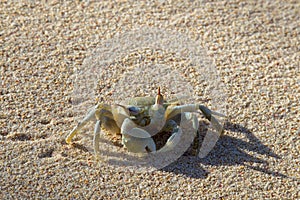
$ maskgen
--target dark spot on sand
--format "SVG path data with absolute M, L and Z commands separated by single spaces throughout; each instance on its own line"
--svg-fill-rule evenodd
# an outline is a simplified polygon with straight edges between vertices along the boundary
M 87 148 L 80 144 L 74 143 L 72 143 L 72 145 L 73 147 L 81 150 L 85 152 L 88 152 L 89 150 Z
M 54 150 L 55 149 L 50 149 L 46 150 L 46 151 L 39 154 L 38 156 L 39 158 L 43 158 L 52 157 Z
M 26 141 L 31 140 L 32 137 L 30 135 L 26 134 L 18 133 L 19 134 L 15 134 L 8 137 L 8 139 L 11 139 L 13 141 Z
M 6 130 L 0 130 L 0 135 L 5 136 L 9 135 L 8 134 L 8 131 Z
M 39 122 L 44 125 L 46 125 L 50 123 L 50 120 L 48 119 L 41 119 Z

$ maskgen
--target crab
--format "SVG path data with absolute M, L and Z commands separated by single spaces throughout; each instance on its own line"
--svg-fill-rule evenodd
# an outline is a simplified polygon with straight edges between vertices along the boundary
M 180 141 L 182 134 L 185 134 L 180 125 L 185 121 L 192 122 L 192 128 L 195 132 L 194 136 L 196 137 L 199 123 L 198 119 L 193 113 L 201 111 L 206 119 L 210 121 L 217 132 L 222 132 L 223 128 L 221 124 L 214 115 L 225 117 L 225 115 L 213 111 L 201 104 L 188 104 L 182 105 L 176 100 L 166 101 L 158 88 L 158 91 L 156 97 L 137 97 L 126 100 L 118 104 L 111 105 L 103 103 L 99 103 L 93 107 L 78 125 L 70 132 L 66 138 L 66 143 L 71 144 L 74 136 L 79 133 L 82 128 L 90 121 L 95 121 L 93 144 L 95 156 L 100 153 L 99 147 L 101 128 L 103 128 L 114 134 L 121 134 L 121 143 L 129 152 L 138 153 L 153 153 L 173 150 Z M 162 145 L 157 145 L 154 138 L 158 136 L 163 137 L 168 136 L 167 141 Z

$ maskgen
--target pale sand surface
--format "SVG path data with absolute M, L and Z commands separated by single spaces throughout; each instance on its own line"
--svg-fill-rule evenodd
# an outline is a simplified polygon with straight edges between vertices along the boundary
M 80 1 L 72 2 L 51 1 L 47 3 L 1 1 L 0 6 L 0 75 L 1 79 L 0 94 L 0 199 L 177 199 L 300 199 L 300 144 L 299 139 L 300 125 L 300 71 L 299 67 L 300 53 L 300 1 L 275 1 L 204 1 L 200 2 L 162 1 L 147 3 L 121 1 L 96 3 Z M 121 168 L 103 164 L 95 164 L 92 153 L 80 145 L 71 146 L 64 143 L 64 138 L 77 123 L 77 119 L 71 112 L 75 68 L 83 65 L 83 61 L 100 42 L 137 25 L 144 25 L 175 30 L 183 32 L 187 30 L 207 48 L 209 56 L 214 59 L 221 81 L 226 85 L 228 121 L 225 125 L 225 136 L 220 139 L 210 154 L 203 159 L 191 156 L 182 156 L 178 161 L 163 169 L 147 173 L 123 172 Z M 113 82 L 115 77 L 103 76 L 103 84 Z M 193 71 L 188 81 L 193 82 Z

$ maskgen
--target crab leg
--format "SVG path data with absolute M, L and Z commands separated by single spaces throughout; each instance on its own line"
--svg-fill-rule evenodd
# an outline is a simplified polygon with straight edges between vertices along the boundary
M 173 107 L 169 110 L 167 110 L 166 115 L 167 118 L 171 118 L 175 116 L 180 113 L 187 112 L 195 112 L 199 109 L 207 119 L 211 122 L 213 129 L 209 128 L 202 143 L 198 156 L 201 158 L 203 158 L 212 150 L 221 134 L 222 134 L 223 128 L 223 127 L 215 116 L 224 117 L 226 116 L 222 114 L 217 112 L 212 111 L 206 107 L 202 105 L 194 104 L 188 104 L 190 105 L 176 106 Z
M 78 124 L 69 134 L 66 139 L 66 143 L 69 144 L 70 144 L 73 137 L 90 121 L 92 121 L 96 120 L 95 114 L 97 107 L 96 105 L 95 107 L 91 109 L 82 121 L 78 123 Z
M 181 113 L 188 112 L 197 112 L 199 109 L 203 114 L 212 124 L 217 130 L 221 132 L 223 128 L 222 129 L 222 125 L 219 122 L 214 116 L 214 115 L 222 117 L 224 117 L 226 116 L 222 114 L 214 111 L 212 111 L 206 107 L 202 105 L 196 104 L 186 104 L 188 105 L 183 105 L 171 107 L 170 109 L 167 109 L 166 114 L 166 118 L 169 119 Z
M 182 114 L 182 119 L 179 125 L 176 124 L 175 131 L 167 141 L 167 143 L 157 152 L 166 152 L 175 150 L 175 148 L 180 151 L 180 149 L 184 150 L 185 151 L 189 147 L 197 133 L 198 129 L 198 125 L 199 125 L 197 117 L 191 113 L 187 112 Z M 173 121 L 171 120 L 170 119 L 169 123 Z
M 98 108 L 95 112 L 96 122 L 94 130 L 94 134 L 93 143 L 95 156 L 97 157 L 100 152 L 99 146 L 101 129 L 101 125 L 103 124 L 103 127 L 113 132 L 114 133 L 119 133 L 119 129 L 117 126 L 115 120 L 114 122 L 113 114 L 109 109 L 110 107 L 109 106 L 104 104 L 100 104 L 100 105 L 96 107 Z M 115 108 L 116 107 L 112 107 L 110 108 Z
M 223 131 L 223 127 L 219 122 L 217 118 L 215 116 L 223 117 L 227 117 L 224 114 L 213 111 L 202 105 L 199 105 L 199 108 L 206 118 L 211 122 L 213 126 L 217 131 L 217 132 L 221 133 Z
M 167 108 L 165 115 L 166 119 L 169 119 L 174 117 L 179 114 L 186 112 L 195 112 L 199 109 L 198 108 L 197 104 L 188 104 L 186 105 L 172 106 Z
M 98 155 L 100 151 L 99 148 L 100 137 L 101 127 L 101 121 L 99 120 L 97 120 L 94 130 L 94 136 L 93 140 L 94 152 L 96 156 Z
M 106 104 L 98 104 L 92 108 L 84 118 L 81 122 L 79 122 L 77 126 L 70 132 L 66 139 L 66 143 L 69 144 L 70 144 L 74 136 L 79 133 L 79 132 L 88 122 L 92 121 L 101 120 L 106 118 L 109 119 L 113 117 L 111 112 L 108 110 L 110 110 L 110 106 Z
M 160 152 L 166 152 L 174 149 L 174 148 L 180 141 L 182 134 L 182 129 L 180 128 L 178 128 L 178 131 L 173 133 L 169 139 L 168 139 L 166 144 L 159 150 L 157 151 Z

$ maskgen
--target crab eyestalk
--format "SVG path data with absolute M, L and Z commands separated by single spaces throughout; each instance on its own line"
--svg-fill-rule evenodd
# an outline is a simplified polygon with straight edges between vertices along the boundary
M 157 95 L 155 99 L 155 104 L 158 105 L 163 105 L 164 101 L 164 99 L 160 92 L 160 87 L 158 87 L 158 91 Z
M 151 121 L 147 126 L 141 127 L 152 136 L 158 133 L 164 126 L 166 121 L 165 114 L 165 108 L 163 107 L 164 101 L 164 99 L 160 92 L 160 87 L 158 87 L 158 91 L 156 96 L 154 106 L 153 104 L 149 110 L 149 114 L 151 119 Z

